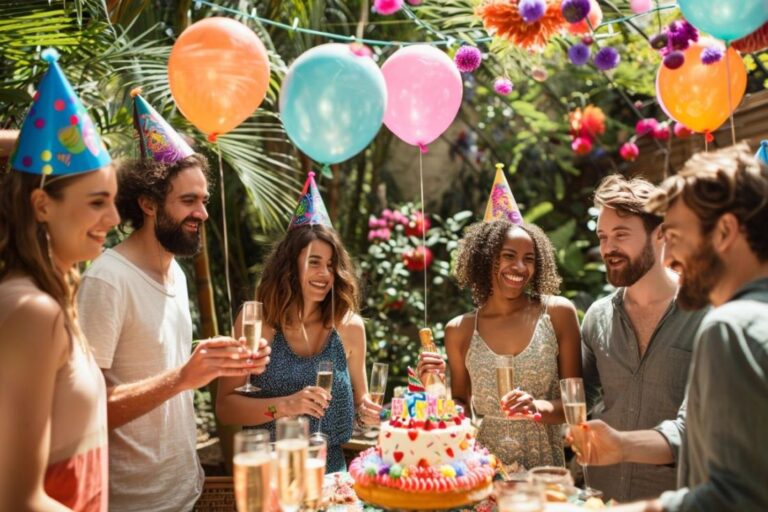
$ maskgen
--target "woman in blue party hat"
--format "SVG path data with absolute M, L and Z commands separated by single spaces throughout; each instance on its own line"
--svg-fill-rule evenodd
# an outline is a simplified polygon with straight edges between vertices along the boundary
M 77 263 L 99 256 L 108 233 L 120 220 L 114 205 L 116 179 L 111 160 L 89 116 L 59 67 L 55 50 L 45 50 L 42 57 L 50 64 L 41 80 L 10 161 L 11 167 L 0 180 L 0 393 L 0 444 L 4 453 L 0 460 L 0 510 L 66 510 L 106 512 L 108 489 L 106 393 L 104 379 L 79 328 L 74 296 L 78 280 Z
M 264 304 L 263 338 L 271 339 L 271 360 L 264 373 L 251 378 L 252 383 L 262 389 L 249 397 L 240 395 L 234 388 L 242 384 L 242 379 L 220 379 L 217 401 L 217 414 L 222 422 L 268 428 L 274 437 L 275 419 L 290 416 L 304 415 L 309 417 L 311 432 L 320 430 L 329 437 L 326 472 L 340 471 L 346 468 L 341 446 L 351 438 L 355 416 L 361 423 L 372 424 L 378 423 L 381 407 L 371 401 L 367 391 L 365 363 L 366 341 L 363 321 L 357 313 L 359 284 L 350 258 L 332 225 L 314 180 L 314 173 L 309 173 L 287 233 L 276 245 L 266 260 L 255 298 Z M 318 363 L 328 360 L 333 363 L 333 383 L 330 393 L 315 385 Z M 237 317 L 236 333 L 241 331 L 241 318 Z

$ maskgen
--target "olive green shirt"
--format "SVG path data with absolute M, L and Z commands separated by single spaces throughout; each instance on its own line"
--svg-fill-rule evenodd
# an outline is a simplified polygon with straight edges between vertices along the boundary
M 768 277 L 746 284 L 729 301 L 706 315 L 697 334 L 687 396 L 687 411 L 685 415 L 685 431 L 678 464 L 680 489 L 662 494 L 663 509 L 673 512 L 768 511 Z
M 679 308 L 674 299 L 655 328 L 643 357 L 640 357 L 637 338 L 623 302 L 624 288 L 620 288 L 610 295 L 595 302 L 586 313 L 582 326 L 582 349 L 583 375 L 587 400 L 593 419 L 601 419 L 617 430 L 624 431 L 650 429 L 664 422 L 665 429 L 660 432 L 666 437 L 677 435 L 677 424 L 667 426 L 665 420 L 674 420 L 683 401 L 695 335 L 706 311 L 687 312 Z M 605 467 L 589 467 L 587 473 L 589 486 L 603 491 L 605 497 L 623 502 L 659 496 L 664 491 L 678 488 L 675 467 L 624 463 Z M 671 439 L 670 444 L 679 443 L 679 437 Z

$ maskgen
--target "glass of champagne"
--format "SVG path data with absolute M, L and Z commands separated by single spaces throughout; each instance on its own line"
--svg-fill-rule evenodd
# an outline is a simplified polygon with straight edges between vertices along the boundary
M 570 472 L 567 468 L 556 466 L 539 466 L 530 470 L 529 474 L 532 482 L 540 486 L 545 493 L 545 500 L 550 498 L 556 501 L 561 501 L 566 500 L 578 493 L 574 486 L 572 477 Z
M 328 438 L 325 434 L 317 433 L 310 436 L 305 467 L 305 471 L 306 487 L 302 510 L 318 510 L 322 508 L 324 475 L 326 467 Z
M 497 503 L 497 510 L 500 512 L 544 512 L 545 508 L 545 500 L 540 486 L 529 482 L 513 481 L 498 481 L 494 483 L 494 492 Z
M 261 339 L 263 311 L 261 302 L 251 301 L 247 301 L 243 304 L 242 313 L 242 321 L 243 335 L 246 339 L 246 344 L 251 353 L 254 354 L 258 351 L 260 339 Z M 262 390 L 260 388 L 251 384 L 251 376 L 249 372 L 247 376 L 245 384 L 234 390 L 241 393 L 254 393 Z
M 321 360 L 318 364 L 316 379 L 316 386 L 322 388 L 330 394 L 332 393 L 333 377 L 333 360 Z M 322 432 L 322 427 L 323 417 L 320 417 L 318 429 Z
M 308 420 L 303 417 L 289 417 L 276 420 L 277 435 L 276 446 L 278 470 L 278 500 L 281 510 L 288 512 L 296 512 L 300 509 L 305 493 L 306 462 L 308 449 Z
M 369 390 L 369 396 L 371 401 L 381 406 L 384 402 L 384 397 L 386 390 L 388 375 L 388 364 L 378 362 L 373 364 L 371 371 Z M 367 437 L 375 437 L 378 435 L 376 427 L 366 427 L 364 434 Z
M 269 440 L 270 436 L 268 430 L 246 430 L 235 435 L 234 442 L 234 483 L 237 512 L 268 512 L 270 508 L 272 469 Z
M 514 389 L 514 357 L 510 356 L 499 356 L 496 369 L 498 395 L 500 402 L 503 397 Z M 509 435 L 509 425 L 505 425 L 505 436 L 502 440 L 503 443 L 513 445 L 517 442 Z M 502 410 L 502 414 L 506 417 L 506 413 Z
M 585 423 L 587 419 L 587 411 L 584 386 L 582 378 L 569 378 L 560 380 L 561 397 L 566 421 L 572 428 L 577 427 Z M 582 463 L 584 478 L 584 488 L 582 495 L 585 500 L 591 497 L 598 497 L 602 496 L 602 492 L 598 490 L 591 488 L 588 483 L 587 467 L 588 463 Z M 589 459 L 590 445 L 588 435 L 586 438 L 585 454 L 587 462 Z

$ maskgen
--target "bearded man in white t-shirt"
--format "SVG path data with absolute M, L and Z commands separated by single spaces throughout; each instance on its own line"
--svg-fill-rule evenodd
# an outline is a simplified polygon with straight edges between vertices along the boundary
M 116 202 L 123 224 L 134 229 L 123 242 L 103 253 L 84 274 L 78 295 L 79 320 L 108 384 L 108 402 L 110 477 L 110 511 L 173 512 L 191 510 L 201 493 L 204 475 L 196 453 L 196 426 L 193 405 L 193 391 L 220 376 L 244 376 L 249 372 L 262 373 L 268 361 L 266 345 L 251 360 L 239 340 L 223 337 L 201 341 L 192 352 L 192 324 L 189 308 L 186 278 L 175 258 L 192 256 L 201 249 L 201 228 L 207 217 L 209 168 L 205 159 L 196 153 L 169 164 L 148 159 L 125 162 L 118 170 L 118 193 Z

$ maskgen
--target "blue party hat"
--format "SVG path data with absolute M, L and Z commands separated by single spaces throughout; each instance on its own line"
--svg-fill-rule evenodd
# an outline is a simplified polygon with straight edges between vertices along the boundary
M 522 224 L 523 220 L 520 210 L 515 200 L 510 187 L 503 173 L 503 164 L 496 164 L 496 173 L 490 196 L 487 205 L 484 217 L 484 222 L 490 222 L 501 219 L 505 219 L 515 224 Z
M 325 206 L 314 179 L 315 173 L 309 172 L 300 197 L 296 209 L 288 227 L 289 230 L 306 225 L 323 225 L 330 228 L 333 228 Z
M 762 140 L 760 147 L 756 153 L 754 157 L 761 161 L 766 165 L 768 165 L 768 140 Z
M 111 159 L 90 117 L 57 63 L 59 55 L 54 49 L 48 49 L 42 52 L 42 59 L 48 62 L 49 67 L 40 82 L 31 107 L 23 123 L 15 150 L 11 158 L 11 166 L 18 171 L 36 174 L 61 176 L 93 171 L 110 164 Z
M 133 98 L 133 122 L 138 133 L 142 159 L 149 159 L 168 164 L 172 164 L 193 154 L 193 150 L 183 139 L 165 120 L 140 94 L 141 89 L 137 88 L 130 91 Z

